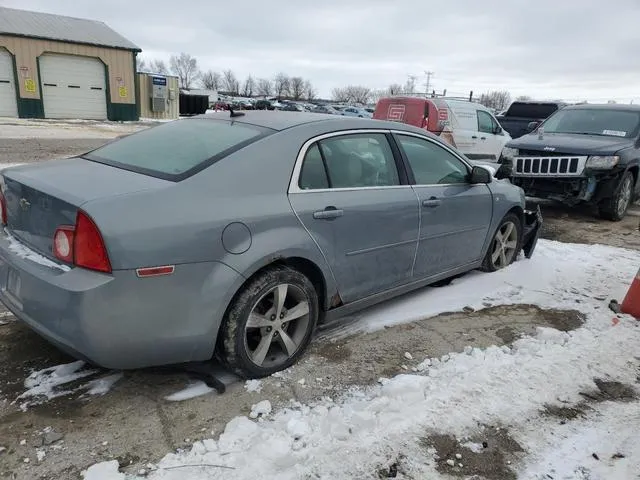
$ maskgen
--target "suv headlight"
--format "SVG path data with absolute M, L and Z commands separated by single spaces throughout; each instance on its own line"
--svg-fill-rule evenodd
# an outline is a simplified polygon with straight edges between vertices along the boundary
M 517 156 L 519 155 L 519 150 L 515 148 L 508 147 L 504 147 L 501 153 L 501 158 L 505 158 L 511 160 L 512 160 Z
M 620 156 L 589 156 L 586 163 L 586 168 L 597 169 L 610 169 L 617 165 L 620 159 Z

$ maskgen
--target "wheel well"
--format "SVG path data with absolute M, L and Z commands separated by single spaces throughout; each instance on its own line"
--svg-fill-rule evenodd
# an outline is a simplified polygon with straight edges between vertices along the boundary
M 632 174 L 634 178 L 634 185 L 635 185 L 638 179 L 639 167 L 636 165 L 633 166 L 629 168 L 629 170 Z
M 316 290 L 321 311 L 326 311 L 326 285 L 324 277 L 319 267 L 314 263 L 304 258 L 298 257 L 291 257 L 284 259 L 280 259 L 264 268 L 267 268 L 272 265 L 283 265 L 293 269 L 305 275 L 311 282 Z
M 306 276 L 312 283 L 317 293 L 321 313 L 326 310 L 326 283 L 321 270 L 316 264 L 304 258 L 298 257 L 290 257 L 288 258 L 280 258 L 262 267 L 247 278 L 236 294 L 236 295 L 256 276 L 268 269 L 274 266 L 285 266 L 295 270 Z
M 516 214 L 521 220 L 522 222 L 524 214 L 524 210 L 519 206 L 514 206 L 516 207 L 512 207 L 507 213 L 507 214 L 512 213 Z

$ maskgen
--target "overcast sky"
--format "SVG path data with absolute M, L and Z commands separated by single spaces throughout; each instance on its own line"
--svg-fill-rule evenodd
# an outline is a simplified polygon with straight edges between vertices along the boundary
M 327 98 L 334 87 L 355 83 L 380 90 L 392 83 L 405 83 L 409 75 L 415 75 L 420 89 L 425 89 L 425 71 L 433 71 L 431 86 L 439 92 L 446 87 L 448 94 L 467 95 L 471 89 L 478 94 L 491 89 L 508 89 L 513 96 L 528 95 L 538 98 L 603 101 L 610 99 L 640 103 L 640 0 L 453 0 L 448 2 L 428 0 L 245 0 L 238 1 L 189 0 L 0 0 L 2 6 L 101 20 L 139 46 L 145 59 L 167 59 L 173 54 L 184 51 L 196 57 L 202 70 L 222 70 L 230 68 L 239 76 L 271 77 L 280 71 L 310 79 L 321 95 Z

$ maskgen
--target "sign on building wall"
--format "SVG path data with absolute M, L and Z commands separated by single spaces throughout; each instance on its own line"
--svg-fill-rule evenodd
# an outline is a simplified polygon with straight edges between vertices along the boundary
M 36 86 L 34 80 L 30 78 L 26 78 L 24 82 L 25 91 L 27 92 L 34 93 L 36 92 Z
M 120 86 L 119 89 L 119 95 L 121 98 L 125 98 L 128 96 L 128 92 L 126 87 L 124 86 Z

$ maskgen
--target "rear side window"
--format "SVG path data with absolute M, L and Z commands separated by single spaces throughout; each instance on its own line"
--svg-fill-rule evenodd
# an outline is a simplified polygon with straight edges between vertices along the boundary
M 302 166 L 299 181 L 299 187 L 304 190 L 311 190 L 331 188 L 353 188 L 391 186 L 399 185 L 400 181 L 393 153 L 385 135 L 377 133 L 365 133 L 361 134 L 348 134 L 327 138 L 316 143 L 307 150 Z
M 179 181 L 194 174 L 233 152 L 273 132 L 269 129 L 237 122 L 203 119 L 177 120 L 139 132 L 106 145 L 87 154 L 85 158 L 94 161 L 168 180 Z

